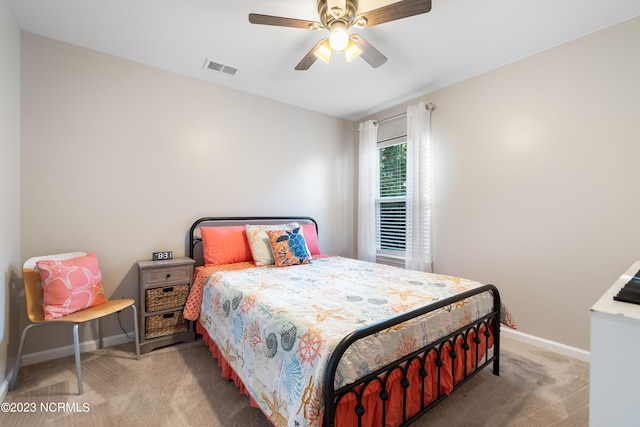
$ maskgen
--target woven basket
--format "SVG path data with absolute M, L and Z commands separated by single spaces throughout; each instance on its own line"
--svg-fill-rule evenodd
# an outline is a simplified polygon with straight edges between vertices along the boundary
M 154 312 L 174 308 L 178 308 L 184 305 L 188 296 L 189 288 L 189 284 L 181 284 L 183 285 L 178 285 L 156 288 L 152 288 L 145 291 L 146 295 L 146 312 Z
M 146 318 L 145 333 L 145 338 L 149 339 L 173 334 L 179 332 L 188 330 L 188 323 L 186 319 L 184 319 L 182 311 L 176 311 L 168 313 L 150 316 Z

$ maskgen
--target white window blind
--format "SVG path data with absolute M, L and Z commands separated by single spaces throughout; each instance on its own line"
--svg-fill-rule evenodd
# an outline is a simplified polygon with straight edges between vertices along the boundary
M 403 135 L 378 143 L 379 161 L 379 196 L 376 200 L 376 233 L 377 253 L 382 257 L 402 259 L 404 255 L 406 246 L 406 154 L 406 137 Z

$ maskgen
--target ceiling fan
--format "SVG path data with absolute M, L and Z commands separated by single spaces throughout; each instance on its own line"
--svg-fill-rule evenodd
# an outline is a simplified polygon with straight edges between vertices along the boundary
M 387 58 L 379 51 L 359 35 L 349 33 L 350 28 L 365 28 L 408 17 L 429 12 L 431 8 L 431 0 L 402 0 L 358 15 L 358 0 L 317 0 L 317 4 L 320 22 L 253 13 L 249 14 L 249 23 L 256 24 L 278 26 L 316 30 L 323 28 L 329 30 L 329 37 L 318 41 L 315 45 L 296 66 L 295 70 L 307 70 L 319 58 L 329 63 L 333 51 L 343 51 L 348 62 L 360 56 L 375 69 L 386 62 Z

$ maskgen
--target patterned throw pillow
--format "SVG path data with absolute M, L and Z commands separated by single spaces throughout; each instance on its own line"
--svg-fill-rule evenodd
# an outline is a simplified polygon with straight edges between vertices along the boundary
M 276 267 L 281 267 L 300 264 L 308 264 L 310 261 L 310 255 L 304 238 L 299 227 L 292 230 L 266 230 L 268 236 L 275 262 Z
M 100 304 L 106 301 L 102 284 L 102 279 L 96 254 L 90 253 L 80 257 L 63 260 L 40 260 L 35 263 L 41 276 L 44 294 L 43 303 L 45 320 L 55 319 L 92 306 Z
M 267 231 L 286 230 L 292 230 L 301 226 L 296 222 L 278 225 L 256 225 L 248 224 L 245 226 L 246 230 L 246 235 L 249 242 L 250 248 L 255 265 L 258 266 L 273 265 L 275 261 L 272 251 Z

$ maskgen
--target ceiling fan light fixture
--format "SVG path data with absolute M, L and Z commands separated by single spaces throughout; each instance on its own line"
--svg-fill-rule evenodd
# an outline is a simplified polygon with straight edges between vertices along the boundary
M 345 57 L 347 62 L 350 62 L 357 57 L 362 53 L 362 50 L 356 45 L 354 41 L 350 39 L 348 44 L 346 48 L 344 49 Z
M 359 56 L 373 68 L 378 68 L 389 59 L 363 38 L 356 34 L 349 34 L 349 30 L 353 27 L 360 28 L 370 27 L 430 12 L 432 0 L 385 0 L 392 3 L 359 13 L 359 0 L 317 0 L 317 8 L 319 21 L 250 13 L 248 17 L 251 24 L 255 24 L 312 30 L 327 29 L 330 37 L 319 40 L 315 44 L 295 67 L 298 71 L 308 70 L 311 65 L 319 58 L 329 63 L 333 51 L 344 51 L 348 62 Z
M 336 51 L 341 51 L 345 49 L 349 43 L 349 35 L 347 31 L 347 27 L 345 23 L 341 21 L 337 21 L 331 24 L 330 31 L 329 43 L 332 49 Z
M 330 63 L 331 56 L 333 51 L 330 45 L 329 40 L 325 39 L 316 50 L 315 49 L 314 55 L 322 60 L 328 64 Z

